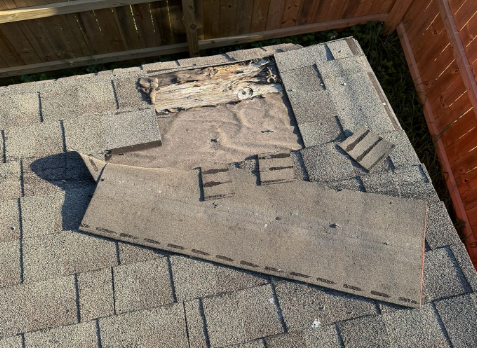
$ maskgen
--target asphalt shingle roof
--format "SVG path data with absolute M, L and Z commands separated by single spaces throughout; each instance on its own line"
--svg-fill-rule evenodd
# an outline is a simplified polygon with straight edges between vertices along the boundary
M 235 52 L 225 55 L 144 65 L 140 67 L 0 88 L 0 163 L 0 310 L 0 347 L 119 347 L 123 346 L 206 347 L 433 347 L 477 347 L 476 323 L 477 311 L 477 275 L 443 205 L 438 198 L 425 168 L 419 161 L 409 141 L 400 127 L 359 46 L 352 38 L 304 48 L 289 44 Z M 127 145 L 156 139 L 149 125 L 152 108 L 133 86 L 139 77 L 172 70 L 250 60 L 274 54 L 306 148 L 292 154 L 298 179 L 307 179 L 335 189 L 349 189 L 428 201 L 429 206 L 424 273 L 424 303 L 421 309 L 409 309 L 328 289 L 250 272 L 153 249 L 140 247 L 79 232 L 78 227 L 94 190 L 94 184 L 78 155 L 67 151 L 76 150 L 103 160 L 108 143 Z M 364 125 L 397 146 L 390 156 L 369 174 L 338 149 L 337 144 Z M 111 125 L 109 121 L 115 113 L 125 122 Z

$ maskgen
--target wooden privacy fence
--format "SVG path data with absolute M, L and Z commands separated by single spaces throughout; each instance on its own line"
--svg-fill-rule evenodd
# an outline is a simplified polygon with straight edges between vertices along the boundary
M 203 49 L 345 27 L 370 21 L 385 21 L 385 33 L 391 33 L 397 26 L 411 73 L 424 104 L 424 113 L 431 133 L 434 137 L 457 215 L 466 222 L 467 247 L 475 264 L 477 264 L 477 86 L 474 72 L 477 67 L 477 3 L 473 0 L 159 0 L 155 1 L 133 0 L 78 0 L 74 1 L 54 0 L 0 0 L 0 77 L 92 64 L 189 51 L 191 56 L 196 56 Z

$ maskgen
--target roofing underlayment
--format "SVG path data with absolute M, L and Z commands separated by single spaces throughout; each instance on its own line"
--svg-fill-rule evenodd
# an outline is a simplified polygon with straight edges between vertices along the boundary
M 0 347 L 109 347 L 118 346 L 171 347 L 476 347 L 477 277 L 468 256 L 428 176 L 401 127 L 357 42 L 348 38 L 306 48 L 290 44 L 233 52 L 222 55 L 152 64 L 82 76 L 0 88 L 0 118 L 1 140 L 0 189 L 2 204 L 0 215 Z M 191 127 L 205 114 L 174 104 L 177 85 L 199 80 L 194 75 L 206 71 L 209 78 L 241 61 L 240 75 L 260 64 L 270 64 L 269 75 L 256 78 L 261 88 L 225 90 L 219 97 L 240 99 L 218 108 L 199 98 L 190 98 L 210 111 L 210 125 L 220 120 L 227 126 L 212 130 L 201 123 L 207 142 L 196 149 L 201 156 L 180 168 L 142 168 L 174 165 L 174 160 L 150 160 L 164 155 L 171 138 L 191 142 L 195 135 L 183 136 L 180 129 Z M 277 254 L 257 253 L 257 236 L 267 238 Z M 185 163 L 188 146 L 170 146 L 177 163 Z M 406 308 L 419 305 L 421 280 L 422 236 L 426 232 L 421 308 Z M 257 142 L 251 147 L 224 137 L 232 133 Z M 160 75 L 177 77 L 151 94 Z M 243 114 L 243 109 L 269 120 L 262 123 Z M 293 113 L 289 125 L 277 120 L 274 115 L 284 116 Z M 279 239 L 294 231 L 290 245 Z M 380 155 L 366 158 L 381 143 Z M 258 127 L 260 132 L 254 137 L 247 132 Z M 303 197 L 310 196 L 309 204 L 302 207 Z M 293 130 L 302 146 L 294 145 Z M 257 112 L 273 106 L 273 113 Z M 259 140 L 269 136 L 271 140 L 265 145 Z M 355 242 L 369 249 L 366 255 Z M 201 237 L 219 236 L 215 242 Z M 243 225 L 241 230 L 229 227 Z

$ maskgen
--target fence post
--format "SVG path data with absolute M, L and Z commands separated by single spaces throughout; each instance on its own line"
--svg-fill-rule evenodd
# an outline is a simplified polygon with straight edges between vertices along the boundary
M 196 13 L 195 9 L 194 0 L 182 0 L 182 5 L 184 17 L 184 23 L 186 31 L 187 38 L 190 56 L 191 57 L 199 57 L 199 46 L 197 30 L 197 22 L 195 13 Z
M 389 35 L 396 29 L 398 25 L 401 21 L 404 15 L 410 6 L 413 0 L 396 0 L 391 10 L 387 19 L 384 24 L 383 35 Z M 420 0 L 423 1 L 425 0 Z

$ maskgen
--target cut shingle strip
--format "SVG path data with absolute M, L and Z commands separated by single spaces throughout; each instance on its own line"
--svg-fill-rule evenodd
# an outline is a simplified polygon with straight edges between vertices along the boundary
M 295 174 L 293 162 L 292 158 L 290 153 L 283 153 L 281 154 L 263 154 L 258 156 L 259 169 L 260 173 L 260 181 L 262 185 L 265 185 L 279 183 L 290 182 L 295 179 Z
M 354 56 L 354 54 L 351 49 L 346 40 L 336 40 L 334 41 L 330 41 L 326 43 L 326 45 L 330 50 L 334 58 L 335 59 L 339 59 L 346 58 Z
M 203 348 L 207 347 L 206 327 L 202 316 L 201 309 L 201 303 L 199 299 L 183 302 L 187 325 L 189 344 L 190 347 Z
M 391 153 L 395 146 L 380 136 L 369 130 L 364 128 L 361 128 L 351 137 L 342 143 L 338 145 L 342 149 L 351 157 L 364 168 L 369 171 L 373 169 L 376 165 Z

